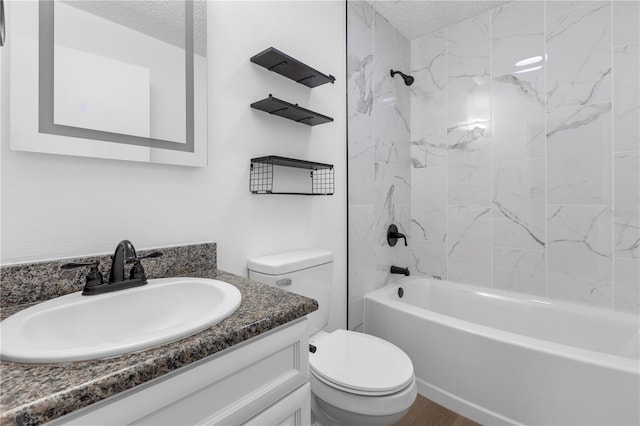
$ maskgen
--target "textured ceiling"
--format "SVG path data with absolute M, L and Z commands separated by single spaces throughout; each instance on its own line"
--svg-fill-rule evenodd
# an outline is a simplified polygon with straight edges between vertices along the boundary
M 487 1 L 483 0 L 471 1 L 464 1 L 450 0 L 446 1 L 428 0 L 370 0 L 371 4 L 378 13 L 385 18 L 401 33 L 410 40 L 438 31 L 448 26 L 462 21 L 507 3 L 509 1 Z
M 73 0 L 63 0 L 64 3 L 153 37 L 184 49 L 185 41 L 185 1 L 169 0 Z M 206 1 L 194 1 L 194 18 L 195 50 L 198 54 L 206 56 L 206 6 Z

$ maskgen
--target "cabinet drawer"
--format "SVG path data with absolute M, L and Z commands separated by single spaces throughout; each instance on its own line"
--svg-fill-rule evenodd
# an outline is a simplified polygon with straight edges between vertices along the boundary
M 134 424 L 151 425 L 200 424 L 241 424 L 307 382 L 308 376 L 308 355 L 307 320 L 305 318 L 285 325 L 166 375 L 54 421 L 51 425 L 61 424 L 82 425 L 90 424 L 113 425 Z

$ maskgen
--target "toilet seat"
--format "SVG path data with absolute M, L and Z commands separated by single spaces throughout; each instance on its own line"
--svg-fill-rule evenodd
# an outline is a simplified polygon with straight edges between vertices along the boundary
M 390 395 L 399 391 L 410 385 L 414 379 L 413 365 L 409 358 L 401 349 L 389 342 L 371 335 L 344 330 L 337 330 L 318 339 L 313 342 L 317 349 L 315 353 L 310 353 L 310 371 L 318 380 L 333 388 L 356 395 L 371 396 L 379 396 Z

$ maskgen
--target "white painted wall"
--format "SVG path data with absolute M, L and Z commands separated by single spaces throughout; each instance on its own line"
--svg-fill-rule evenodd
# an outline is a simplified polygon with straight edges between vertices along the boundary
M 344 327 L 346 320 L 346 239 L 345 8 L 344 3 L 331 1 L 287 2 L 209 2 L 209 167 L 194 168 L 10 151 L 8 136 L 8 77 L 4 68 L 2 76 L 1 151 L 1 264 L 110 252 L 121 239 L 128 238 L 139 248 L 207 241 L 218 242 L 218 267 L 246 277 L 246 261 L 249 257 L 277 251 L 313 246 L 334 250 L 335 255 L 334 306 L 330 327 Z M 334 196 L 322 197 L 251 195 L 248 189 L 250 158 L 271 154 L 336 164 L 336 187 Z M 249 62 L 250 56 L 272 45 L 324 72 L 338 77 L 335 84 L 309 89 Z M 253 110 L 248 105 L 270 94 L 333 117 L 333 123 L 310 127 Z M 0 49 L 1 60 L 6 63 L 10 41 Z

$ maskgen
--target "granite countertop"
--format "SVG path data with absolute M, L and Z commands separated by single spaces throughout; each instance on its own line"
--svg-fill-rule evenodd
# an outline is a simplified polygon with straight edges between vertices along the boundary
M 0 385 L 2 389 L 0 397 L 0 425 L 34 425 L 44 423 L 143 383 L 201 359 L 317 310 L 317 301 L 219 270 L 215 278 L 235 285 L 242 293 L 242 302 L 237 311 L 225 320 L 197 334 L 144 351 L 111 359 L 55 364 L 26 364 L 0 361 Z M 2 318 L 28 306 L 23 305 L 18 308 L 5 307 Z

